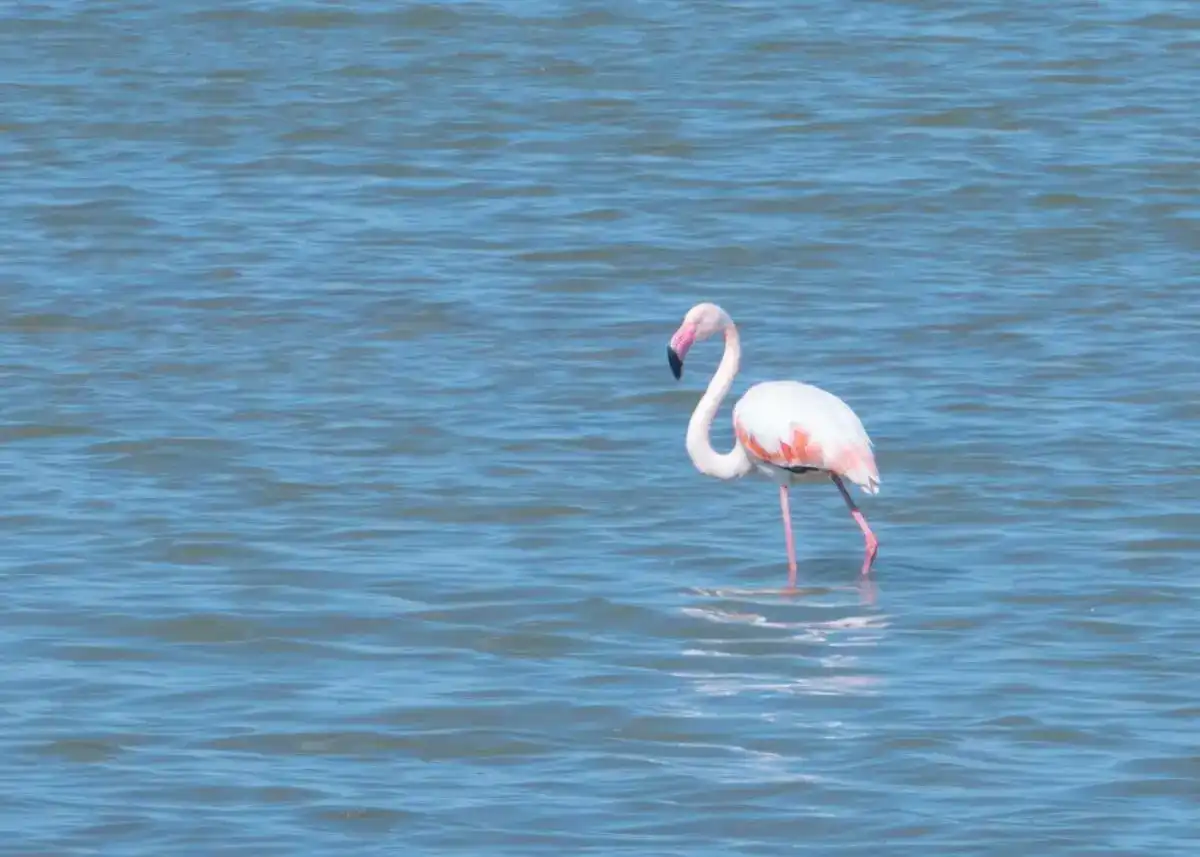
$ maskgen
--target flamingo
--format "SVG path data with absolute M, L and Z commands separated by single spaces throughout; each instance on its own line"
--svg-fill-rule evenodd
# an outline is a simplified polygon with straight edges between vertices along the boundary
M 837 396 L 815 386 L 789 380 L 761 382 L 750 387 L 733 408 L 733 422 L 736 441 L 730 453 L 716 453 L 709 440 L 711 424 L 739 369 L 741 350 L 738 332 L 730 316 L 718 305 L 705 302 L 690 308 L 668 346 L 668 364 L 677 381 L 681 377 L 684 358 L 695 343 L 722 332 L 725 340 L 724 353 L 717 370 L 691 416 L 686 433 L 686 452 L 700 473 L 724 480 L 736 479 L 755 471 L 778 484 L 788 560 L 788 588 L 795 589 L 797 569 L 789 503 L 789 486 L 831 480 L 837 488 L 864 536 L 866 552 L 861 574 L 868 575 L 878 551 L 878 541 L 842 480 L 848 479 L 870 495 L 878 494 L 880 478 L 872 450 L 872 443 L 856 413 Z

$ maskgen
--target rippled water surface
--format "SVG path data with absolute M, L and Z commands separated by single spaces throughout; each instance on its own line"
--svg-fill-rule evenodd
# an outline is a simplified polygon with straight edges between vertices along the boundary
M 1200 847 L 1200 616 L 1197 430 L 1200 425 L 1199 13 L 1193 2 L 976 2 L 284 4 L 20 2 L 0 10 L 0 372 L 0 521 L 4 854 L 437 854 L 1195 855 Z M 775 488 L 754 478 L 725 484 L 697 474 L 682 449 L 686 420 L 719 356 L 718 342 L 696 347 L 680 383 L 666 369 L 665 344 L 689 306 L 716 300 L 738 321 L 746 353 L 735 396 L 756 380 L 796 377 L 832 389 L 860 413 L 877 446 L 883 492 L 860 503 L 883 545 L 872 583 L 859 581 L 862 539 L 832 486 L 793 490 L 802 591 L 780 597 L 787 570 Z M 728 401 L 713 431 L 718 449 L 732 444 Z

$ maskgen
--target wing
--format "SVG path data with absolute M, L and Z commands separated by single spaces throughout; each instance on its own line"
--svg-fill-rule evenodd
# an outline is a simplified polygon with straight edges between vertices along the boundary
M 757 384 L 751 387 L 735 406 L 733 416 L 735 433 L 739 442 L 751 456 L 780 467 L 814 467 L 846 477 L 869 493 L 877 493 L 880 480 L 872 449 L 872 443 L 855 412 L 838 397 L 817 387 L 793 381 L 777 381 Z

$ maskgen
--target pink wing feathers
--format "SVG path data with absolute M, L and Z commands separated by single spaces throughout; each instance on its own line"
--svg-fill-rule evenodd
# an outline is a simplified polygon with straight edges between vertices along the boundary
M 733 417 L 735 433 L 739 442 L 751 456 L 780 467 L 806 466 L 828 470 L 849 479 L 870 494 L 877 494 L 880 479 L 872 450 L 872 443 L 855 412 L 838 397 L 817 387 L 792 381 L 773 381 L 753 385 L 734 407 Z

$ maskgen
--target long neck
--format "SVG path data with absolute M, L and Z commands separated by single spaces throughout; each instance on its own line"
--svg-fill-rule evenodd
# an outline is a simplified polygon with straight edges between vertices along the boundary
M 713 449 L 709 437 L 712 422 L 738 371 L 740 362 L 740 343 L 738 333 L 734 325 L 730 322 L 725 329 L 725 348 L 721 362 L 708 387 L 690 418 L 686 438 L 686 448 L 690 458 L 701 473 L 721 479 L 733 479 L 745 475 L 753 467 L 743 449 L 737 443 L 729 453 L 721 454 Z

